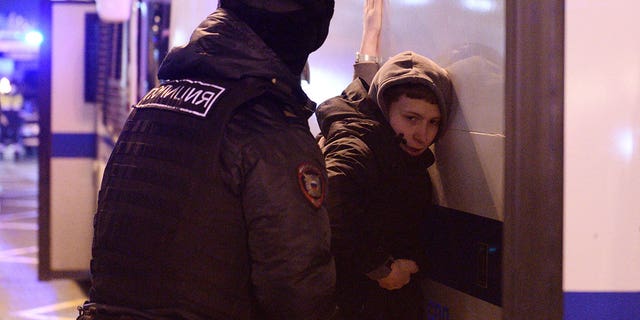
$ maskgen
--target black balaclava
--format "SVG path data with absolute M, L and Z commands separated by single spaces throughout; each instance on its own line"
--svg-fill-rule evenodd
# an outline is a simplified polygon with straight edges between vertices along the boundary
M 230 10 L 243 21 L 273 50 L 295 75 L 300 75 L 304 67 L 309 54 L 320 47 L 328 35 L 329 25 L 334 9 L 334 0 L 220 0 L 219 7 Z

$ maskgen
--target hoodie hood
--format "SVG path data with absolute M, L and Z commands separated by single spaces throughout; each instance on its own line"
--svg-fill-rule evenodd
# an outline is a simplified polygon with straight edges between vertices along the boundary
M 388 122 L 388 114 L 389 106 L 385 105 L 383 97 L 385 90 L 393 86 L 411 83 L 422 84 L 433 92 L 437 98 L 439 110 L 441 114 L 442 124 L 436 137 L 435 142 L 443 134 L 446 128 L 448 118 L 454 98 L 453 87 L 447 71 L 428 58 L 410 51 L 405 51 L 394 56 L 384 63 L 373 78 L 369 91 L 369 97 L 377 104 Z

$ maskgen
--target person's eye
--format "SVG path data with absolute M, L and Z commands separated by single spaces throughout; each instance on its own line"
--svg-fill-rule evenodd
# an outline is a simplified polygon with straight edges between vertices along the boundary
M 409 121 L 414 122 L 418 120 L 418 117 L 412 115 L 409 115 L 405 116 L 405 119 Z
M 440 126 L 441 122 L 440 119 L 433 119 L 430 121 L 432 125 L 436 126 Z

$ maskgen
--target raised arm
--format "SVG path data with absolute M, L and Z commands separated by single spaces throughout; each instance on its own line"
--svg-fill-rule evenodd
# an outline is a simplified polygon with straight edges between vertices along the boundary
M 366 0 L 364 4 L 363 21 L 363 31 L 360 49 L 359 52 L 363 55 L 367 55 L 371 57 L 379 57 L 379 41 L 381 32 L 382 24 L 383 0 Z
M 379 53 L 379 44 L 382 27 L 382 23 L 384 0 L 365 0 L 363 8 L 363 28 L 360 49 L 356 54 L 356 58 L 354 68 L 354 78 L 359 77 L 363 79 L 369 84 L 373 78 L 379 67 L 380 60 Z

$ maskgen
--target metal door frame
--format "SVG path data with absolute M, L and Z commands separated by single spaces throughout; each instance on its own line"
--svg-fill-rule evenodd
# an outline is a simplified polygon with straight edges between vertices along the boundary
M 506 130 L 505 171 L 505 204 L 503 272 L 503 319 L 508 320 L 522 319 L 535 320 L 563 319 L 563 291 L 562 282 L 563 260 L 563 172 L 564 88 L 564 0 L 506 0 L 506 37 L 505 126 Z

